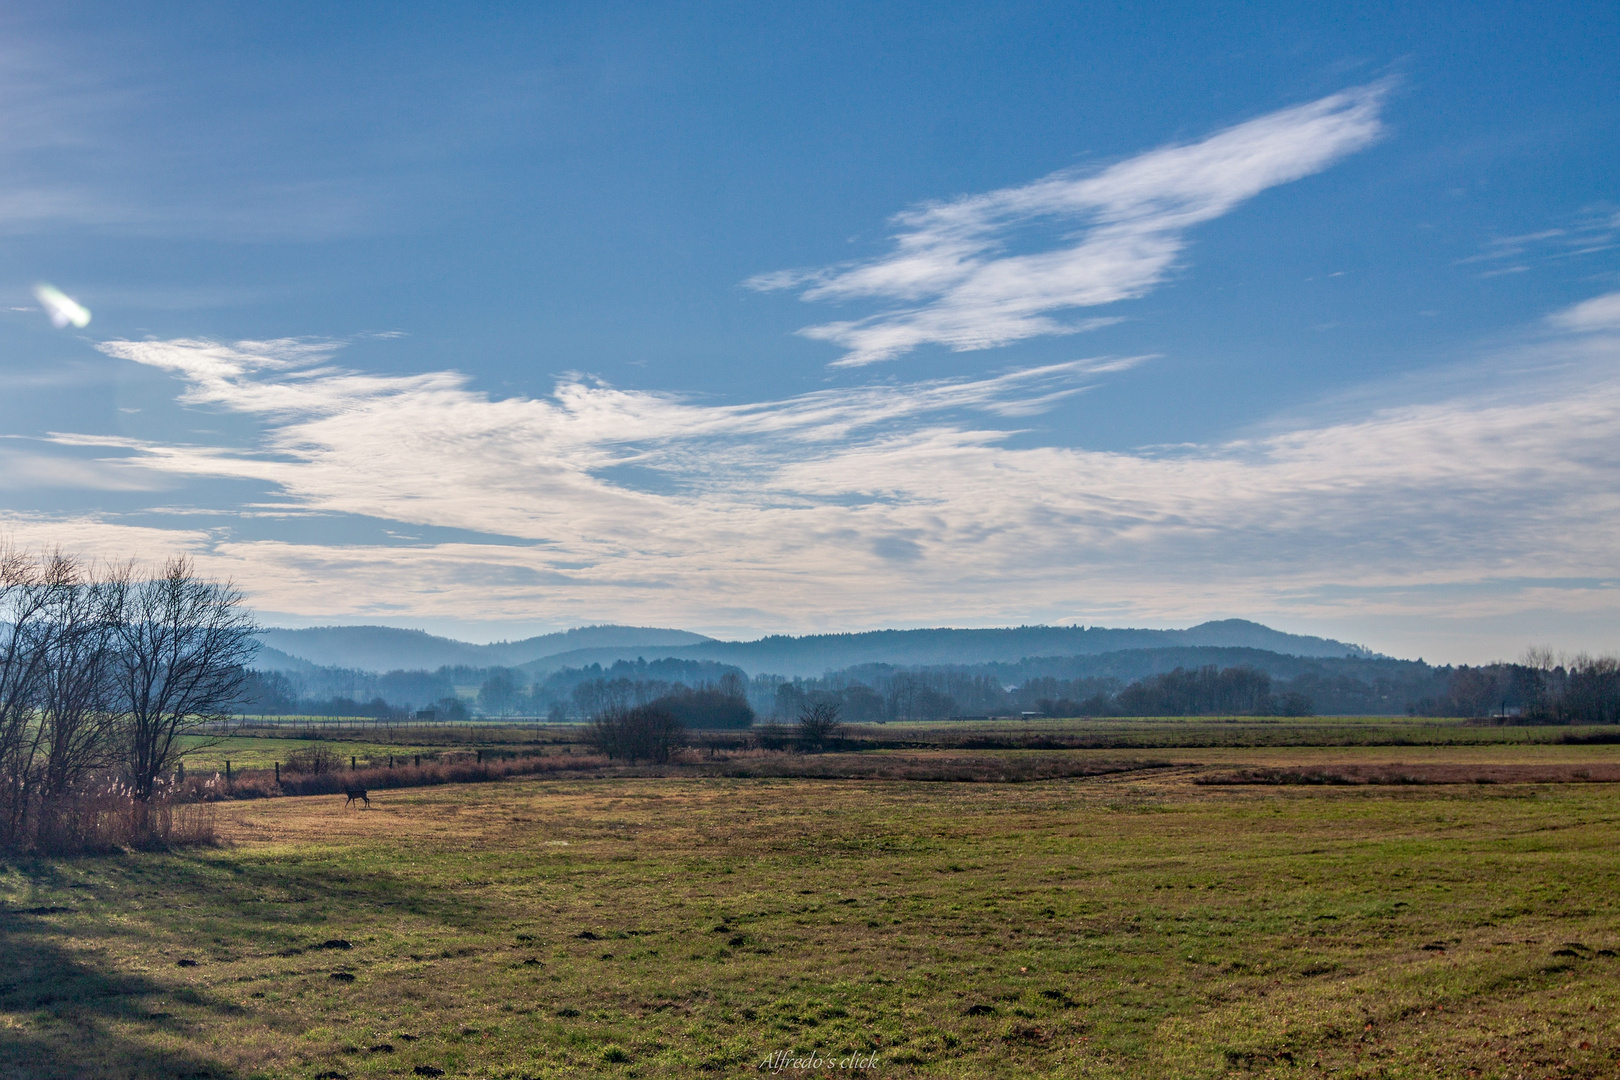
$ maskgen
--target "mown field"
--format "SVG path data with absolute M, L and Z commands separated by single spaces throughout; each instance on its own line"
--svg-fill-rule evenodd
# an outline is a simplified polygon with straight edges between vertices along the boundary
M 1232 766 L 1392 763 L 1427 754 L 1494 765 L 1614 763 L 1619 746 L 1328 747 L 1068 752 L 1132 771 L 1024 784 L 666 776 L 522 780 L 382 792 L 362 811 L 333 796 L 218 803 L 220 848 L 6 862 L 0 875 L 0 1077 L 314 1077 L 758 1075 L 770 1055 L 820 1056 L 825 1066 L 788 1075 L 1178 1077 L 1249 1075 L 1615 1077 L 1620 1066 L 1620 784 L 1602 783 L 1340 786 L 1199 784 Z

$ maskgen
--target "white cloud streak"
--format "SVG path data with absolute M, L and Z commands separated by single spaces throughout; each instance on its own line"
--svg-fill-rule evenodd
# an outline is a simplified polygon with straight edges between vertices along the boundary
M 111 342 L 106 353 L 174 372 L 193 406 L 258 417 L 264 434 L 247 448 L 58 436 L 79 457 L 98 444 L 118 466 L 171 478 L 250 478 L 274 493 L 274 501 L 242 513 L 360 514 L 412 525 L 476 530 L 477 538 L 401 546 L 232 539 L 188 530 L 186 541 L 213 570 L 241 579 L 261 608 L 316 617 L 508 619 L 549 624 L 611 620 L 694 626 L 798 630 L 1058 618 L 1157 620 L 1282 612 L 1309 618 L 1432 610 L 1436 590 L 1472 590 L 1469 611 L 1555 604 L 1615 612 L 1614 522 L 1620 514 L 1620 338 L 1607 319 L 1611 296 L 1550 319 L 1553 333 L 1491 363 L 1490 388 L 1222 443 L 1131 453 L 1012 443 L 1004 417 L 1026 416 L 1129 360 L 1080 361 L 977 379 L 829 390 L 771 402 L 719 405 L 567 378 L 545 399 L 490 399 L 453 371 L 404 376 L 362 374 L 334 365 L 328 343 Z M 88 525 L 59 529 L 69 544 Z
M 1034 337 L 1077 333 L 1115 321 L 1112 317 L 1062 322 L 1056 313 L 1144 296 L 1173 270 L 1192 227 L 1218 217 L 1266 189 L 1311 175 L 1373 142 L 1380 134 L 1379 110 L 1384 88 L 1377 85 L 1341 93 L 1232 127 L 1197 143 L 1162 147 L 1091 174 L 1065 170 L 1024 186 L 923 205 L 895 216 L 894 251 L 873 261 L 809 271 L 784 271 L 755 276 L 744 284 L 759 290 L 800 288 L 804 300 L 879 300 L 903 304 L 861 319 L 818 324 L 800 331 L 806 337 L 833 342 L 849 350 L 834 366 L 858 366 L 889 359 L 929 343 L 960 351 L 990 348 Z M 1036 227 L 1061 233 L 1046 249 L 1014 254 L 1015 232 Z
M 1554 315 L 1548 320 L 1554 328 L 1575 332 L 1620 331 L 1620 291 L 1599 296 L 1580 303 Z
M 1479 276 L 1491 277 L 1528 271 L 1536 263 L 1565 262 L 1614 250 L 1620 243 L 1620 215 L 1613 212 L 1585 210 L 1565 226 L 1544 229 L 1531 233 L 1493 238 L 1478 254 L 1457 260 L 1456 265 L 1485 264 Z

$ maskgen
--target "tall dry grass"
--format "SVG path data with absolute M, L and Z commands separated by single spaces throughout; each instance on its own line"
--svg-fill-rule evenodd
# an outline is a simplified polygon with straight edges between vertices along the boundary
M 207 803 L 188 800 L 183 793 L 167 787 L 147 802 L 135 798 L 127 783 L 108 781 L 62 797 L 36 803 L 28 817 L 28 827 L 12 840 L 12 849 L 57 855 L 91 853 L 133 849 L 155 850 L 216 844 L 216 809 Z

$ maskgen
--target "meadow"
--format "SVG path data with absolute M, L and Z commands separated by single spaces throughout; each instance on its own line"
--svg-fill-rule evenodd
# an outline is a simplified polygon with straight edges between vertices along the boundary
M 1620 745 L 1555 742 L 1544 730 L 1451 728 L 1428 744 L 1176 746 L 1175 732 L 1222 728 L 1172 721 L 1139 746 L 1053 750 L 880 749 L 798 757 L 804 762 L 973 756 L 990 763 L 1034 755 L 1075 761 L 1077 774 L 1022 784 L 731 775 L 706 757 L 652 776 L 644 767 L 381 792 L 366 811 L 330 795 L 215 803 L 219 847 L 6 862 L 0 874 L 0 1076 L 289 1078 L 759 1075 L 768 1064 L 789 1075 L 1199 1077 L 1264 1075 L 1614 1077 L 1620 1054 L 1620 786 L 1613 783 L 1208 783 L 1236 770 L 1419 764 L 1600 770 L 1620 761 Z M 1097 726 L 1059 728 L 1092 739 Z

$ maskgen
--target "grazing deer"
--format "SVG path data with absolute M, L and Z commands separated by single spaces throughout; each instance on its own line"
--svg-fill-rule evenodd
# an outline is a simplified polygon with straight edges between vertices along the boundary
M 369 807 L 369 800 L 366 789 L 362 788 L 345 788 L 347 799 L 345 805 L 346 807 L 357 799 L 363 802 L 368 809 Z

